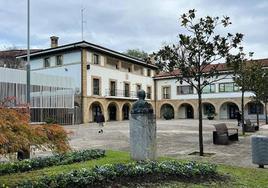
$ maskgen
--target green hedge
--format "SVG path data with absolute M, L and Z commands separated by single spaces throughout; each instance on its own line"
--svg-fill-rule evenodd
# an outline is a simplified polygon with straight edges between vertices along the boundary
M 217 173 L 215 165 L 210 164 L 206 163 L 188 162 L 169 161 L 157 162 L 150 161 L 148 162 L 135 163 L 123 164 L 110 164 L 101 166 L 97 166 L 92 169 L 88 169 L 74 170 L 68 173 L 64 173 L 52 176 L 46 176 L 38 180 L 34 181 L 27 180 L 18 186 L 21 187 L 50 188 L 54 188 L 67 187 L 71 188 L 86 187 L 95 187 L 98 185 L 104 185 L 111 182 L 121 178 L 130 178 L 135 181 L 135 177 L 146 177 L 146 175 L 154 175 L 163 177 L 173 176 L 190 179 L 190 178 L 207 177 L 213 176 Z
M 69 152 L 65 154 L 59 154 L 52 156 L 41 158 L 36 158 L 23 160 L 21 161 L 4 163 L 0 163 L 0 175 L 8 174 L 9 173 L 24 172 L 42 168 L 46 167 L 62 165 L 69 164 L 77 162 L 87 161 L 88 160 L 100 158 L 105 156 L 105 150 L 96 149 L 93 149 L 89 150 L 83 150 L 79 151 Z

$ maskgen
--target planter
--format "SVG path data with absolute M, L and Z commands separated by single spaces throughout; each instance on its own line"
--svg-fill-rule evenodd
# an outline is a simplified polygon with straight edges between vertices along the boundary
M 208 120 L 213 120 L 214 118 L 214 116 L 208 116 L 208 118 L 207 116 Z

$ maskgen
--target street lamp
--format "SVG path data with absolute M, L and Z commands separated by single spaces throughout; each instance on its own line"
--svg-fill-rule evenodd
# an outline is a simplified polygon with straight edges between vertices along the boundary
M 27 78 L 26 82 L 27 80 L 26 86 L 27 88 L 26 92 L 28 93 L 26 93 L 27 97 L 27 104 L 30 105 L 30 87 L 31 89 L 30 82 L 30 0 L 27 0 L 27 61 L 26 68 L 27 74 Z

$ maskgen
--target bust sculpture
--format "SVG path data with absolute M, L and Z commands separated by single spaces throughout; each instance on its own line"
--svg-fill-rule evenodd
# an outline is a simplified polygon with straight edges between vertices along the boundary
M 144 100 L 146 95 L 144 90 L 139 90 L 137 94 L 138 98 L 138 101 L 135 102 L 132 107 L 131 114 L 153 114 L 153 110 L 150 104 Z

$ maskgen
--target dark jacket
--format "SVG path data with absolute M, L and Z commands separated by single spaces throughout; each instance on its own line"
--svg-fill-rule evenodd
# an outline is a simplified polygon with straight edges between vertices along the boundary
M 103 114 L 101 114 L 96 117 L 96 122 L 98 123 L 102 122 L 105 122 L 105 119 Z
M 241 116 L 240 112 L 236 112 L 236 117 L 238 121 L 241 121 Z

